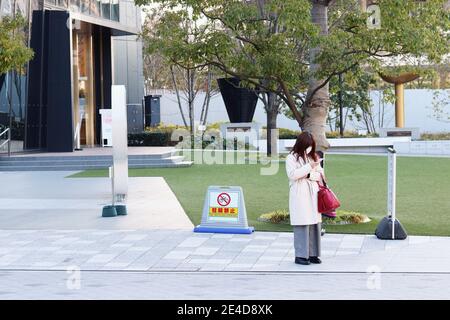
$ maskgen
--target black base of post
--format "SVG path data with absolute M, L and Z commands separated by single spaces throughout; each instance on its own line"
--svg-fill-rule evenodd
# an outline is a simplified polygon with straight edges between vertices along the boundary
M 115 210 L 116 208 L 117 215 L 127 215 L 127 210 L 126 205 L 115 205 Z
M 104 206 L 102 210 L 102 217 L 113 217 L 117 216 L 117 212 L 115 207 L 111 205 L 106 205 L 108 206 Z
M 379 239 L 390 240 L 403 240 L 407 238 L 407 234 L 406 231 L 402 225 L 399 220 L 395 219 L 394 232 L 394 239 L 392 236 L 392 221 L 390 217 L 384 217 L 380 222 L 377 227 L 375 234 Z

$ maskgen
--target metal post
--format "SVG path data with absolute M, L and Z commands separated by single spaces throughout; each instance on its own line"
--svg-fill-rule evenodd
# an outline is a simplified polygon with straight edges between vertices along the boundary
M 10 103 L 9 104 L 9 121 L 8 140 L 8 157 L 10 157 L 11 147 L 11 133 L 13 121 L 12 122 L 13 104 L 13 93 L 12 89 L 13 85 L 13 81 L 12 72 L 14 71 L 11 71 L 7 73 L 8 79 L 7 77 L 7 82 L 9 78 L 10 83 L 9 84 L 9 91 L 8 95 L 9 95 L 8 99 Z
M 382 219 L 377 226 L 375 233 L 378 239 L 391 240 L 403 240 L 407 238 L 407 232 L 401 224 L 396 217 L 396 150 L 392 147 L 387 148 L 388 155 L 388 177 L 387 212 L 387 216 Z
M 343 80 L 343 75 L 341 74 L 339 74 L 339 115 L 340 121 L 339 125 L 340 129 L 340 137 L 343 138 L 344 136 L 343 117 L 343 98 L 342 94 Z
M 11 155 L 11 126 L 8 130 L 8 157 L 12 156 Z
M 112 167 L 109 167 L 110 171 L 110 174 L 112 186 L 112 206 L 115 206 L 115 196 L 114 179 L 114 166 L 110 166 Z
M 396 151 L 392 148 L 388 148 L 388 198 L 387 196 L 388 202 L 388 213 L 390 217 L 392 224 L 392 239 L 395 239 L 395 233 L 396 211 Z

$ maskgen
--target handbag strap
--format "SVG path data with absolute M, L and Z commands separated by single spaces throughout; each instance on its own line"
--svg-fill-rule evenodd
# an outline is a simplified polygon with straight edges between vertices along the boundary
M 325 178 L 321 172 L 320 173 L 324 187 L 328 188 L 327 183 L 325 179 Z M 317 181 L 317 183 L 319 186 L 320 187 L 319 181 Z

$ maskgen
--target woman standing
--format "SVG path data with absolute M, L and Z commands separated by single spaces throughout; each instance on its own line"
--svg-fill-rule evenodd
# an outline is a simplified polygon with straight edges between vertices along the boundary
M 318 211 L 318 203 L 317 205 L 319 187 L 317 182 L 321 180 L 321 175 L 324 171 L 320 164 L 321 161 L 315 151 L 316 145 L 312 135 L 308 132 L 303 132 L 297 138 L 296 143 L 287 157 L 286 162 L 286 169 L 290 187 L 289 198 L 289 202 L 290 222 L 294 229 L 295 263 L 305 265 L 312 263 L 321 264 L 320 256 L 321 244 L 321 224 L 322 220 L 321 215 Z

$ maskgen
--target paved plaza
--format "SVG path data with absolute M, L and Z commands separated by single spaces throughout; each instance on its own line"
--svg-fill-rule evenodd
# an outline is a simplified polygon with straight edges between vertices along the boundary
M 192 228 L 192 224 L 170 188 L 162 177 L 137 177 L 129 178 L 129 192 L 127 203 L 128 216 L 120 216 L 108 219 L 101 217 L 102 207 L 111 204 L 111 180 L 107 178 L 67 178 L 77 172 L 58 171 L 60 172 L 0 172 L 0 180 L 3 186 L 0 196 L 0 229 L 140 229 L 163 228 Z
M 367 235 L 338 235 L 328 234 L 323 237 L 323 265 L 300 266 L 293 263 L 292 234 L 259 232 L 249 235 L 195 234 L 188 230 L 2 230 L 0 234 L 0 298 L 61 299 L 79 298 L 84 299 L 105 298 L 114 299 L 282 299 L 319 298 L 350 299 L 364 298 L 373 299 L 411 299 L 428 298 L 441 299 L 450 297 L 450 238 L 428 237 L 410 237 L 404 241 L 383 241 Z M 74 278 L 79 282 L 74 288 L 71 284 Z
M 335 299 L 343 300 L 352 299 L 448 299 L 450 275 L 422 274 L 382 274 L 374 281 L 370 275 L 358 273 L 269 273 L 253 272 L 249 273 L 179 272 L 132 272 L 90 271 L 82 272 L 79 282 L 79 287 L 71 286 L 71 277 L 67 272 L 59 271 L 50 272 L 42 271 L 0 271 L 0 279 L 2 286 L 0 293 L 0 299 L 147 299 L 170 300 L 212 300 L 223 301 L 229 299 L 235 300 L 300 299 L 316 299 L 320 300 Z
M 411 236 L 402 241 L 380 240 L 371 235 L 354 235 L 326 234 L 322 239 L 322 255 L 324 263 L 320 265 L 299 266 L 293 263 L 294 254 L 292 233 L 258 232 L 248 235 L 204 234 L 180 229 L 174 230 L 0 230 L 0 270 L 59 270 L 63 271 L 72 266 L 85 270 L 95 271 L 99 270 L 110 271 L 118 270 L 135 271 L 230 271 L 248 272 L 257 271 L 282 272 L 349 272 L 364 273 L 373 271 L 378 272 L 450 273 L 450 238 L 442 237 L 419 237 Z
M 293 234 L 284 232 L 256 232 L 250 235 L 206 234 L 192 232 L 193 225 L 163 178 L 130 178 L 129 216 L 101 219 L 101 207 L 109 202 L 109 178 L 65 178 L 73 172 L 0 173 L 0 177 L 9 185 L 0 196 L 0 299 L 251 299 L 358 299 L 416 299 L 427 298 L 450 299 L 450 237 L 411 236 L 402 241 L 379 240 L 374 235 L 326 234 L 322 239 L 322 252 L 323 264 L 304 266 L 294 264 Z

